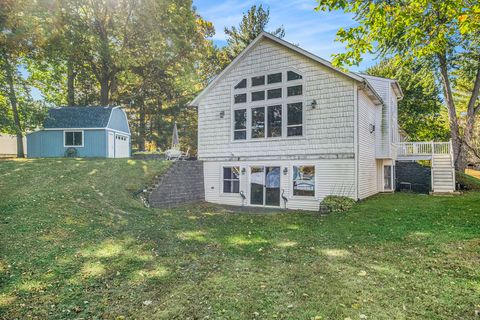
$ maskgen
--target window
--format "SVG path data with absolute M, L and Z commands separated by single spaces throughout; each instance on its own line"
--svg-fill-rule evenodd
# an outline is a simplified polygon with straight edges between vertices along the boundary
M 267 84 L 272 84 L 282 82 L 282 74 L 280 71 L 279 73 L 269 74 L 267 77 Z
M 272 99 L 281 98 L 282 96 L 282 88 L 279 88 L 275 89 L 271 89 L 267 91 L 267 99 Z
M 265 91 L 255 91 L 257 92 L 252 92 L 252 101 L 258 101 L 265 100 Z
M 247 94 L 245 93 L 241 94 L 235 94 L 234 97 L 234 103 L 245 103 L 247 100 Z
M 67 147 L 73 147 L 77 146 L 78 147 L 82 147 L 83 145 L 83 131 L 65 131 L 64 134 L 64 146 Z
M 287 136 L 301 136 L 303 133 L 303 107 L 301 102 L 297 103 L 287 104 Z
M 302 76 L 299 74 L 292 71 L 288 71 L 287 74 L 287 81 L 291 81 L 295 80 L 302 79 Z
M 296 86 L 292 86 L 287 88 L 287 95 L 288 97 L 293 96 L 302 95 L 302 85 L 298 85 Z
M 255 108 L 252 108 L 252 114 L 251 133 L 251 137 L 254 138 L 264 138 L 265 136 L 265 108 L 263 107 L 259 107 Z
M 246 139 L 247 127 L 247 110 L 245 109 L 234 110 L 234 140 L 244 140 Z
M 234 89 L 243 89 L 247 87 L 247 79 L 243 79 L 238 83 L 236 84 L 238 85 L 235 85 Z
M 279 138 L 300 137 L 304 135 L 304 121 L 303 106 L 302 102 L 304 97 L 303 86 L 305 85 L 302 74 L 289 70 L 281 71 L 254 75 L 254 76 L 238 79 L 232 90 L 232 112 L 231 116 L 232 126 L 232 140 L 239 140 Z
M 384 190 L 392 190 L 392 166 L 390 165 L 385 165 L 384 168 Z
M 281 137 L 282 135 L 282 106 L 280 105 L 276 105 L 274 106 L 270 106 L 267 108 L 268 112 L 267 117 L 267 137 Z
M 293 196 L 308 196 L 315 197 L 315 166 L 293 166 Z
M 258 86 L 266 84 L 265 83 L 265 76 L 255 76 L 257 77 L 253 77 L 251 78 L 252 84 L 250 85 L 254 86 Z
M 240 168 L 238 167 L 224 167 L 223 170 L 223 193 L 239 193 L 239 186 Z

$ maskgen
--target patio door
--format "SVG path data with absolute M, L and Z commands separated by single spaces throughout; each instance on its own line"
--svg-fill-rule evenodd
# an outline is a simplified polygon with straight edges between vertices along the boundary
M 250 205 L 273 206 L 280 206 L 280 167 L 274 166 L 252 166 L 250 169 Z

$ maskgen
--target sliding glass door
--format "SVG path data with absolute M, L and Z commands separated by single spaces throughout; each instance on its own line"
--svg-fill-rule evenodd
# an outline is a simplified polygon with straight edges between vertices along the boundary
M 277 166 L 252 166 L 250 169 L 250 204 L 254 205 L 271 206 L 280 206 L 280 179 L 281 177 L 280 172 L 281 168 Z

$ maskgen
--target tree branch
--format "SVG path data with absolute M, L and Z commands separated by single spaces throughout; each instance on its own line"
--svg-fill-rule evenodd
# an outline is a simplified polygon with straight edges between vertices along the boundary
M 478 98 L 480 90 L 480 63 L 479 63 L 473 89 L 472 92 L 468 105 L 467 112 L 468 114 L 473 116 L 478 109 L 478 104 L 475 108 L 475 104 Z

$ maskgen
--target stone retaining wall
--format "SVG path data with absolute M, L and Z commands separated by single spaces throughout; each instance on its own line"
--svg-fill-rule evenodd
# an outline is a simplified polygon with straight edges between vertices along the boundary
M 204 187 L 203 166 L 203 161 L 177 161 L 172 163 L 168 170 L 155 182 L 148 198 L 151 207 L 171 207 L 176 205 L 190 202 L 203 201 L 205 197 Z

